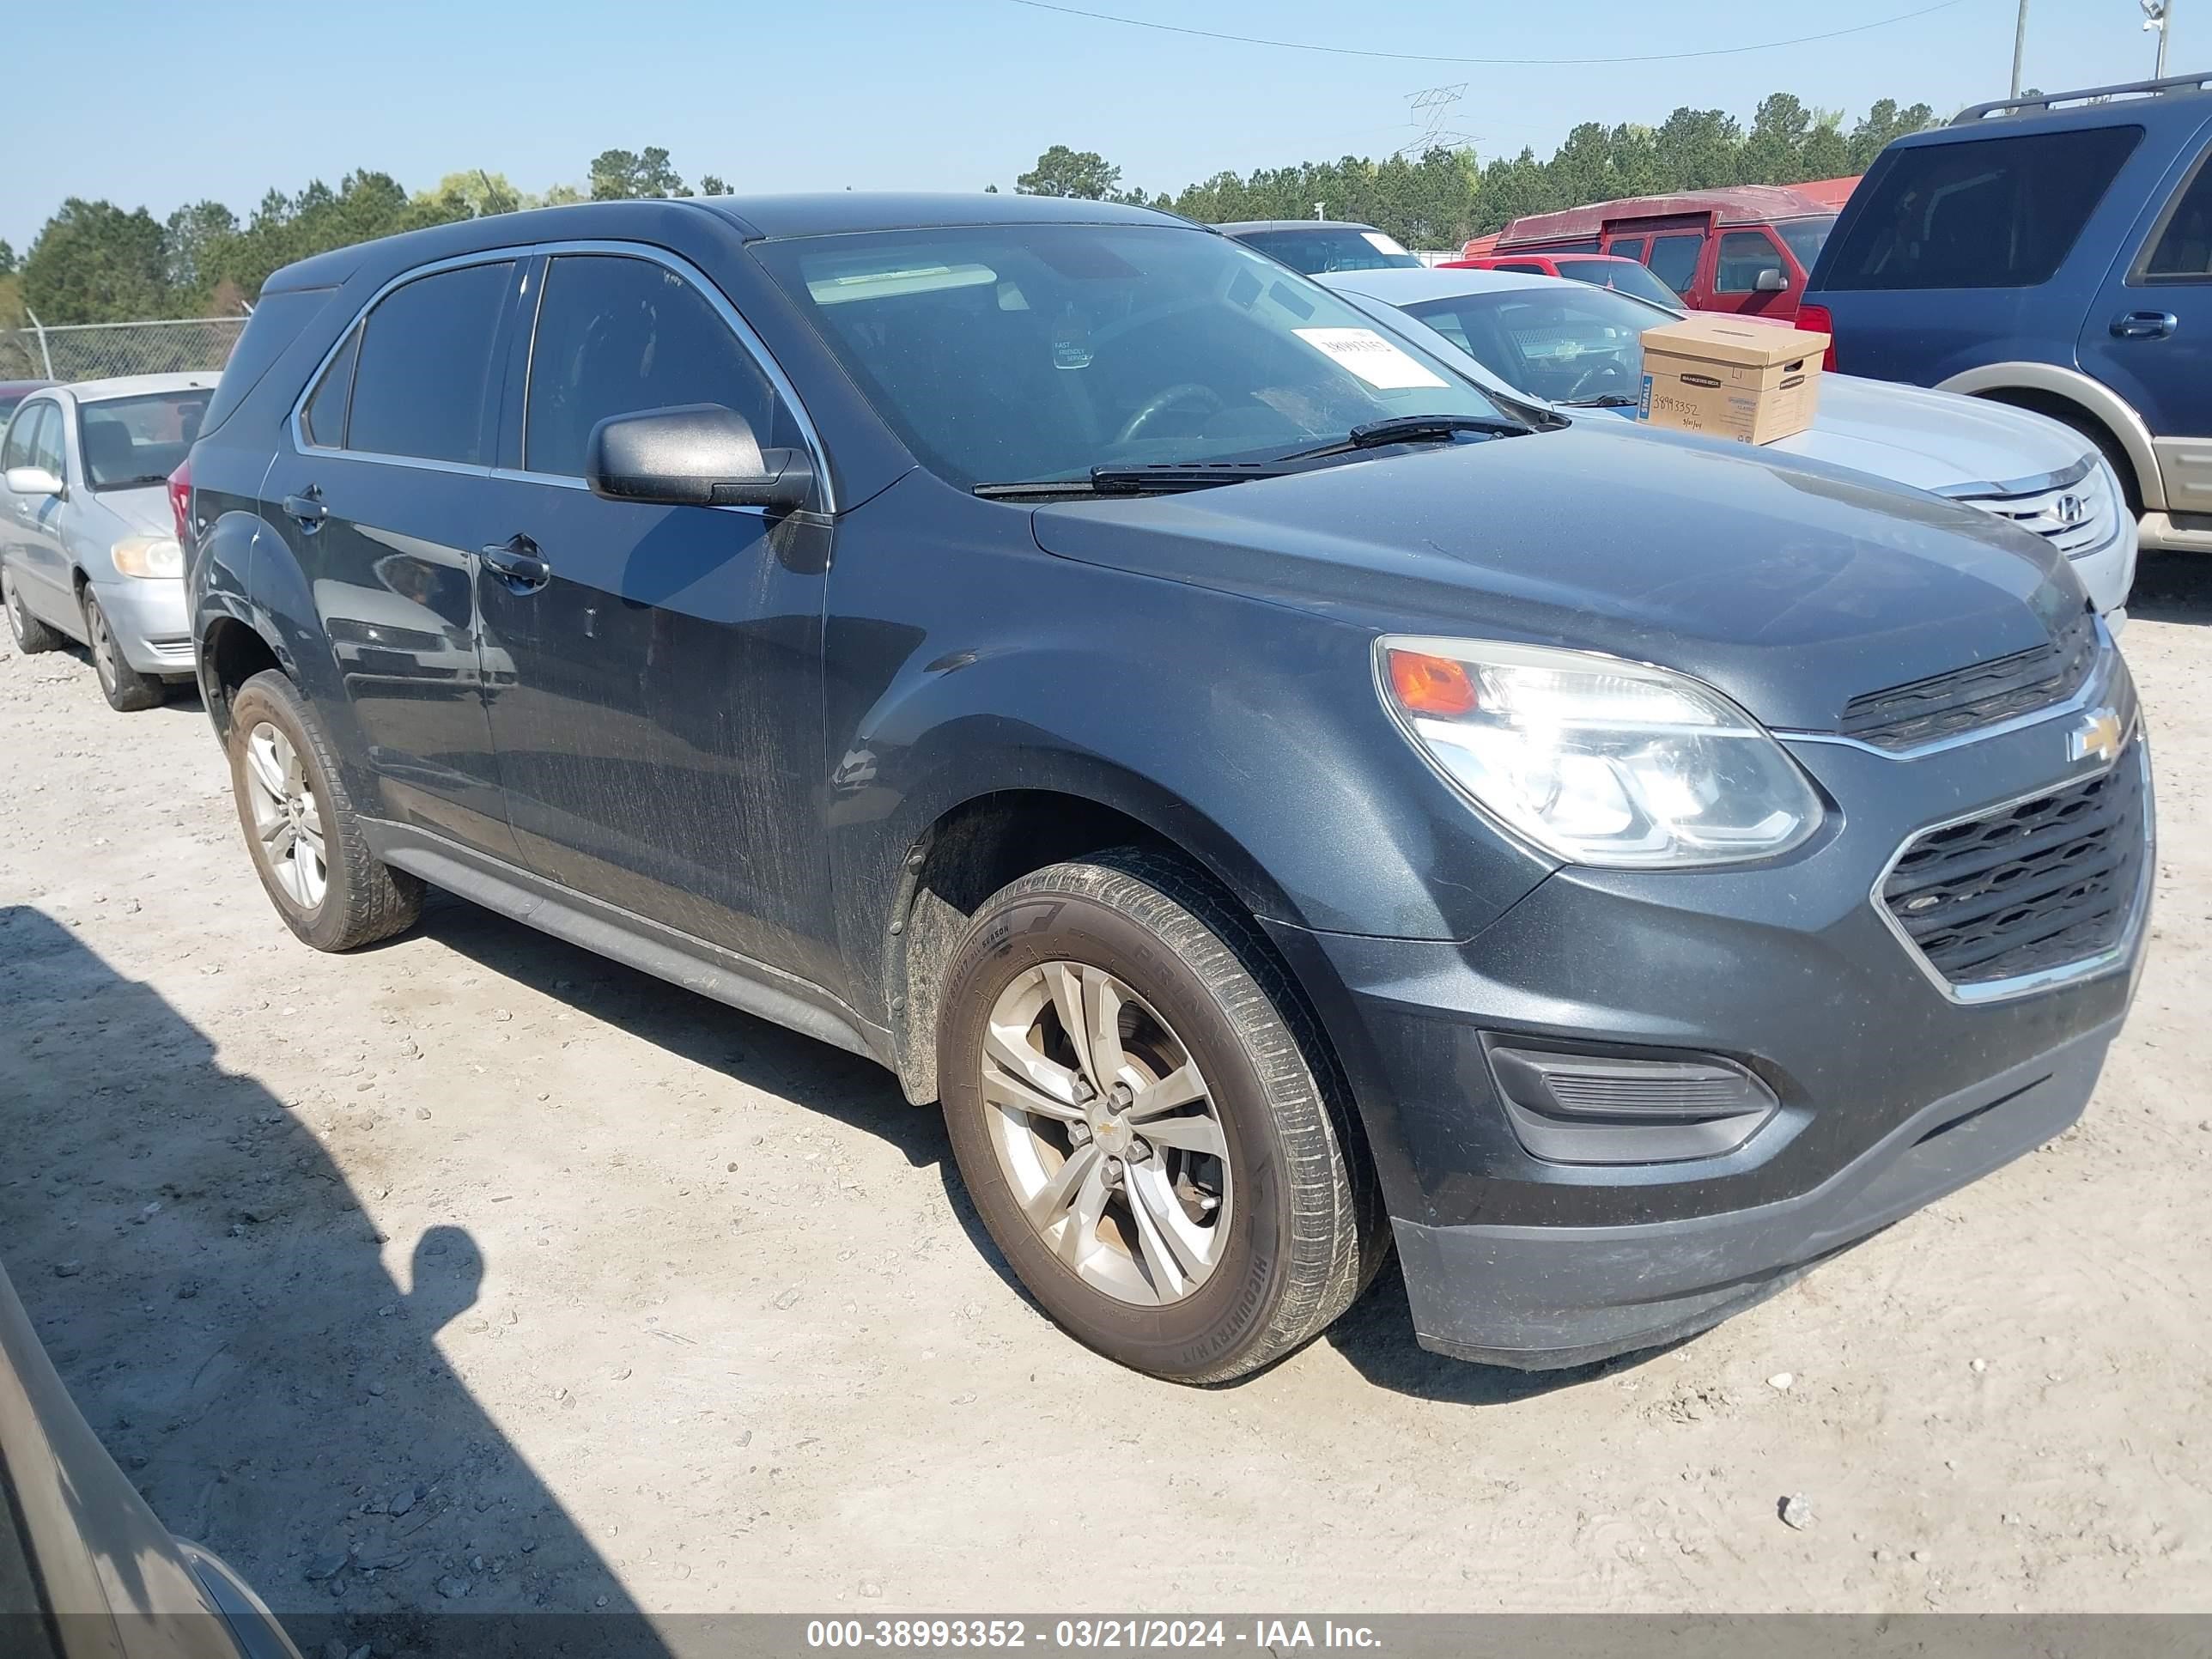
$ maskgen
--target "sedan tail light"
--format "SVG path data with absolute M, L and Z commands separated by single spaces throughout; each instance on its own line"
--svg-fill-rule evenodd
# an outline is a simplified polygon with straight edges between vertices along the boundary
M 1829 336 L 1829 343 L 1824 354 L 1823 368 L 1828 372 L 1837 372 L 1837 356 L 1832 314 L 1828 307 L 1820 304 L 1808 303 L 1800 306 L 1795 325 L 1802 330 L 1824 333 Z
M 172 509 L 176 538 L 180 547 L 189 551 L 191 544 L 190 513 L 191 483 L 189 458 L 169 475 L 167 486 L 168 498 Z

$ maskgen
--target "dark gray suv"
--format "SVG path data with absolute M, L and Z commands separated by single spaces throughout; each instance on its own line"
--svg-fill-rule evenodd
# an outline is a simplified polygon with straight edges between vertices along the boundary
M 1452 1354 L 1545 1368 L 1649 1346 L 1710 1324 L 1842 1247 L 2051 1137 L 2081 1113 L 2134 989 L 2151 876 L 2149 771 L 2130 677 L 2063 559 L 2039 538 L 1967 508 L 1748 449 L 1506 408 L 1413 342 L 1234 240 L 1162 215 L 1090 202 L 839 196 L 594 204 L 479 220 L 315 258 L 270 281 L 179 483 L 199 671 L 257 868 L 281 917 L 308 945 L 343 951 L 407 927 L 429 883 L 884 1063 L 916 1103 L 941 1102 L 969 1192 L 1012 1267 L 1068 1331 L 1122 1362 L 1190 1382 L 1247 1374 L 1325 1328 L 1396 1249 L 1422 1342 Z

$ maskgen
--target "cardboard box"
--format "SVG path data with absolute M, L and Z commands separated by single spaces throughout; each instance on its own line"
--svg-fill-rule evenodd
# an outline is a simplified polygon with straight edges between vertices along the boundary
M 1763 445 L 1803 430 L 1814 422 L 1826 334 L 1772 325 L 1724 313 L 1693 313 L 1680 320 L 1652 327 L 1643 333 L 1643 377 L 1638 417 L 1656 426 Z

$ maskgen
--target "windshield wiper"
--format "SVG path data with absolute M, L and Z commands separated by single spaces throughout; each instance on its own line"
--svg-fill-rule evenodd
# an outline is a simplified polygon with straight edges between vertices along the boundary
M 1273 462 L 1199 462 L 1096 466 L 1086 478 L 976 484 L 971 493 L 987 499 L 1046 498 L 1073 495 L 1114 496 L 1187 491 L 1281 476 L 1285 469 Z
M 1570 408 L 1613 408 L 1638 406 L 1641 398 L 1637 395 L 1621 392 L 1607 392 L 1585 398 L 1565 400 L 1558 406 Z
M 1342 441 L 1277 458 L 1278 462 L 1306 461 L 1365 450 L 1418 442 L 1448 442 L 1461 434 L 1480 434 L 1494 437 L 1520 436 L 1534 429 L 1523 422 L 1499 416 L 1445 415 L 1411 415 L 1388 418 L 1352 427 Z

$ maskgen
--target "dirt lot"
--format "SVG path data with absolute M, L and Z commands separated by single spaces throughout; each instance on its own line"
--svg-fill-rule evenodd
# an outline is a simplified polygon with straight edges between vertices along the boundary
M 248 870 L 218 754 L 197 704 L 118 717 L 75 656 L 0 659 L 0 1252 L 86 1413 L 169 1524 L 233 1559 L 281 1611 L 635 1607 L 659 1612 L 792 1610 L 2170 1609 L 2212 1607 L 2212 564 L 2148 563 L 2127 644 L 2159 743 L 2162 859 L 2154 945 L 2136 1012 L 2084 1123 L 2058 1142 L 1896 1228 L 1712 1334 L 1642 1362 L 1534 1379 L 1423 1354 L 1390 1276 L 1326 1340 L 1244 1386 L 1203 1394 L 1147 1382 L 1058 1335 L 1011 1285 L 961 1197 L 941 1127 L 872 1067 L 450 901 L 398 942 L 349 959 L 313 956 L 280 927 Z M 1776 1512 L 1796 1492 L 1812 1512 L 1802 1531 Z

